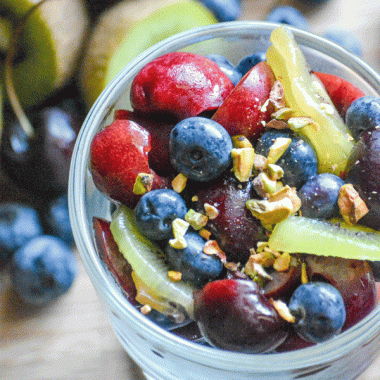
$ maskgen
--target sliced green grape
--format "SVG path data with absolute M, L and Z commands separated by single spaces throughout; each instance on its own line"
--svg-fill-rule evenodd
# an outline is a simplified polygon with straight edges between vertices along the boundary
M 120 251 L 132 267 L 133 271 L 140 281 L 143 281 L 147 288 L 161 300 L 165 299 L 169 303 L 177 304 L 182 306 L 191 318 L 193 315 L 193 293 L 195 288 L 189 284 L 182 281 L 172 281 L 168 276 L 168 268 L 164 258 L 164 255 L 160 248 L 140 234 L 137 229 L 134 222 L 134 212 L 125 206 L 121 206 L 114 215 L 110 226 L 111 231 Z
M 350 226 L 350 228 L 344 228 L 340 225 L 325 221 L 297 216 L 292 216 L 276 225 L 269 239 L 269 247 L 275 250 L 293 253 L 305 253 L 326 256 L 334 256 L 343 258 L 376 261 L 380 260 L 380 233 L 363 231 L 360 227 Z
M 276 76 L 281 82 L 284 88 L 285 99 L 287 106 L 292 109 L 294 117 L 311 117 L 314 122 L 296 130 L 299 134 L 309 139 L 317 154 L 318 158 L 319 172 L 329 172 L 339 175 L 345 170 L 349 156 L 354 146 L 353 140 L 347 127 L 344 123 L 319 79 L 311 73 L 305 58 L 292 33 L 287 27 L 281 26 L 273 31 L 270 39 L 272 43 L 266 54 L 267 61 Z

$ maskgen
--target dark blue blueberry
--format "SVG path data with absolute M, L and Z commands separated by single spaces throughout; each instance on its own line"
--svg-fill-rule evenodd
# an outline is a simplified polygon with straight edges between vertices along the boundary
M 298 192 L 298 195 L 302 202 L 301 211 L 303 216 L 318 219 L 329 219 L 339 214 L 338 199 L 340 189 L 345 182 L 339 177 L 330 173 L 322 173 L 309 179 L 301 188 Z
M 73 283 L 78 269 L 76 259 L 72 250 L 59 238 L 47 235 L 42 235 L 33 239 L 14 253 L 11 263 L 11 277 L 13 286 L 16 292 L 24 302 L 35 305 L 43 305 L 52 301 L 67 292 Z
M 294 326 L 295 330 L 304 340 L 315 343 L 322 342 L 340 333 L 346 318 L 346 312 L 343 298 L 340 292 L 333 286 L 327 283 L 321 282 L 309 282 L 298 287 L 293 294 L 289 302 L 289 310 L 296 320 Z
M 242 77 L 242 75 L 230 61 L 226 58 L 218 54 L 210 54 L 206 56 L 206 57 L 217 63 L 220 68 L 229 78 L 235 86 L 239 82 Z
M 66 244 L 71 245 L 74 243 L 74 240 L 70 221 L 68 207 L 68 202 L 67 195 L 65 194 L 51 201 L 45 211 L 43 216 L 45 221 L 46 227 L 46 233 L 56 236 L 62 239 Z
M 347 110 L 346 115 L 346 123 L 351 132 L 352 136 L 356 139 L 358 139 L 361 133 L 367 130 L 374 129 L 375 127 L 380 125 L 380 98 L 375 96 L 364 96 L 353 101 Z
M 156 240 L 161 240 L 173 238 L 172 223 L 176 218 L 184 218 L 187 212 L 187 208 L 185 202 L 179 194 L 172 190 L 168 189 L 162 189 L 158 190 L 153 190 L 144 194 L 139 201 L 135 208 L 135 217 L 136 225 L 140 232 L 149 239 Z
M 278 165 L 284 170 L 283 182 L 288 185 L 297 189 L 298 189 L 312 177 L 317 175 L 317 157 L 315 152 L 311 145 L 304 139 L 299 137 L 293 132 L 290 130 L 285 130 L 267 129 L 265 133 L 262 135 L 255 148 L 255 152 L 262 155 L 267 156 L 269 152 L 270 148 L 278 137 L 284 137 L 291 138 L 292 140 L 288 148 L 278 161 L 275 163 Z
M 191 283 L 198 287 L 202 286 L 210 280 L 217 278 L 220 274 L 223 268 L 223 265 L 221 261 L 217 256 L 205 254 L 203 250 L 205 243 L 204 239 L 197 232 L 189 232 L 185 234 L 185 239 L 187 243 L 187 247 L 183 249 L 175 249 L 168 244 L 165 250 L 170 268 L 176 271 L 180 271 L 182 275 L 182 279 Z
M 295 27 L 299 29 L 308 30 L 310 29 L 309 24 L 304 15 L 300 11 L 295 8 L 291 6 L 278 6 L 273 9 L 267 16 L 267 21 L 270 22 L 279 23 L 289 25 Z
M 359 56 L 363 56 L 361 43 L 354 33 L 350 31 L 344 29 L 336 28 L 331 28 L 323 32 L 322 36 L 341 46 L 347 50 Z
M 240 0 L 200 0 L 200 2 L 208 8 L 215 16 L 220 22 L 229 21 L 233 21 L 240 17 L 241 13 L 241 7 Z
M 20 203 L 4 203 L 0 205 L 0 267 L 9 262 L 13 253 L 33 238 L 42 234 L 43 230 L 38 213 L 34 208 Z
M 227 131 L 218 123 L 210 119 L 202 117 L 191 117 L 181 121 L 173 128 L 170 138 L 170 148 L 171 162 L 176 169 L 192 180 L 205 182 L 216 178 L 222 174 L 230 164 L 231 160 L 232 141 Z
M 266 60 L 266 53 L 263 51 L 259 52 L 256 52 L 244 58 L 240 61 L 236 67 L 236 70 L 241 73 L 243 77 L 248 71 L 259 63 Z

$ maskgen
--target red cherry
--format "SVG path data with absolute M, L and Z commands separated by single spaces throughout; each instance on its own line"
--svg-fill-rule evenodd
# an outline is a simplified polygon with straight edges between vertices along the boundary
M 196 54 L 184 52 L 172 52 L 159 57 L 146 65 L 136 76 L 131 86 L 131 102 L 134 110 L 150 113 L 168 113 L 176 116 L 180 119 L 198 115 L 206 111 L 214 110 L 219 106 L 232 90 L 234 86 L 230 79 L 224 74 L 216 63 L 206 57 Z

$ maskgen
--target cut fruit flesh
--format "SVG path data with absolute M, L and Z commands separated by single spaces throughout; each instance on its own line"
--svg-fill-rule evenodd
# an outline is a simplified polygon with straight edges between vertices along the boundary
M 191 0 L 143 0 L 124 1 L 111 8 L 102 15 L 89 40 L 81 69 L 81 87 L 86 103 L 90 107 L 105 87 L 119 72 L 128 62 L 154 44 L 176 33 L 185 31 L 191 28 L 216 23 L 217 21 L 210 11 L 197 1 Z
M 309 67 L 303 54 L 296 42 L 290 30 L 283 26 L 273 30 L 270 39 L 272 43 L 266 54 L 268 64 L 270 65 L 277 79 L 281 79 L 284 89 L 285 99 L 288 107 L 294 111 L 293 117 L 304 116 L 311 117 L 317 125 L 312 124 L 296 130 L 296 132 L 305 137 L 310 141 L 316 151 L 318 157 L 319 173 L 328 172 L 340 175 L 345 171 L 346 165 L 354 144 L 347 127 L 341 118 L 319 79 L 309 71 Z
M 68 81 L 74 73 L 79 56 L 89 23 L 87 12 L 83 0 L 63 0 L 55 1 L 51 0 L 46 2 L 36 9 L 29 18 L 19 46 L 21 59 L 14 64 L 13 75 L 17 95 L 24 108 L 26 108 L 39 104 Z M 9 46 L 9 39 L 7 42 L 7 31 L 11 25 L 10 20 L 20 21 L 32 6 L 40 2 L 38 0 L 0 0 L 2 12 L 0 19 L 1 29 L 5 32 L 0 34 L 2 55 L 7 54 L 3 50 Z
M 140 281 L 144 282 L 149 291 L 151 297 L 152 293 L 161 303 L 164 299 L 168 304 L 173 303 L 180 305 L 185 309 L 189 317 L 193 318 L 193 293 L 195 288 L 189 284 L 181 281 L 175 282 L 168 277 L 168 268 L 163 257 L 163 252 L 153 243 L 144 237 L 138 232 L 134 223 L 134 212 L 126 207 L 122 205 L 114 215 L 111 224 L 111 230 L 120 251 L 131 266 L 134 274 Z
M 332 256 L 350 259 L 380 261 L 380 232 L 371 232 L 358 226 L 351 226 L 345 229 L 341 225 L 325 221 L 297 216 L 291 216 L 275 226 L 269 240 L 269 247 L 274 250 L 292 253 L 303 253 L 326 256 Z

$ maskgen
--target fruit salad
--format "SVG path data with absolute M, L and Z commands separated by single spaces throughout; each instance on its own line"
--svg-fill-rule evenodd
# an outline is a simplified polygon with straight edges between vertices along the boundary
M 366 95 L 352 84 L 335 75 L 311 71 L 290 30 L 283 25 L 273 30 L 269 49 L 249 57 L 241 57 L 243 64 L 234 65 L 221 56 L 207 56 L 186 52 L 170 52 L 151 61 L 135 76 L 130 92 L 132 110 L 120 109 L 115 111 L 114 121 L 96 134 L 91 144 L 90 169 L 95 186 L 112 200 L 114 210 L 111 221 L 94 217 L 93 224 L 99 254 L 130 302 L 146 316 L 174 334 L 201 344 L 244 353 L 284 352 L 314 345 L 333 338 L 367 316 L 376 305 L 380 254 L 380 132 L 376 122 L 378 98 Z

